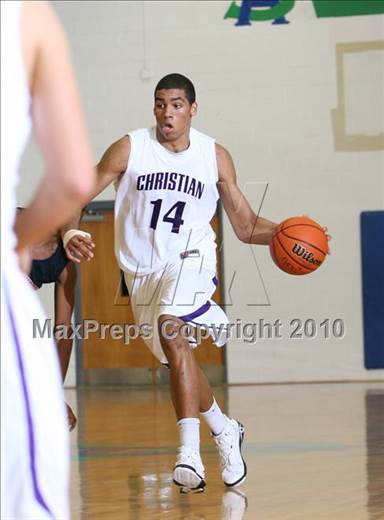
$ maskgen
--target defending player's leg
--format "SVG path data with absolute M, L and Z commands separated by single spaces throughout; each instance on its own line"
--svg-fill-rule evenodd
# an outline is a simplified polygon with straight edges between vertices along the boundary
M 243 425 L 234 419 L 230 418 L 223 414 L 212 394 L 211 388 L 207 379 L 203 372 L 199 367 L 200 397 L 200 413 L 207 423 L 211 431 L 211 434 L 217 446 L 220 457 L 222 473 L 222 478 L 225 484 L 230 487 L 234 487 L 239 485 L 245 480 L 247 471 L 246 464 L 243 458 L 241 449 L 244 437 L 244 429 Z
M 160 340 L 170 368 L 170 381 L 172 400 L 174 405 L 180 432 L 180 447 L 173 473 L 173 482 L 180 487 L 182 492 L 197 491 L 203 490 L 205 486 L 205 471 L 201 460 L 199 447 L 200 441 L 199 426 L 199 418 L 200 388 L 199 369 L 189 346 L 188 340 L 179 334 L 180 327 L 185 323 L 174 316 L 162 315 L 159 319 Z

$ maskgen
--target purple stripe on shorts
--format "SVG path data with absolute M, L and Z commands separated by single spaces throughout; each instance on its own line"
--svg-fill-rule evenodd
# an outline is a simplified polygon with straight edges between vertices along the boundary
M 49 513 L 52 518 L 54 518 L 52 513 L 43 497 L 38 485 L 36 467 L 35 441 L 35 437 L 32 419 L 32 415 L 31 410 L 25 373 L 21 350 L 13 314 L 8 301 L 7 302 L 7 307 L 13 336 L 16 347 L 16 351 L 22 386 L 25 404 L 27 419 L 30 462 L 30 466 L 32 474 L 32 479 L 35 497 L 38 503 Z
M 217 288 L 218 285 L 218 279 L 216 275 L 212 278 L 212 281 Z
M 208 300 L 205 304 L 195 311 L 189 314 L 182 316 L 178 316 L 180 320 L 187 321 L 185 322 L 191 321 L 197 317 L 201 316 L 203 314 L 208 311 L 211 306 L 210 300 L 209 302 Z

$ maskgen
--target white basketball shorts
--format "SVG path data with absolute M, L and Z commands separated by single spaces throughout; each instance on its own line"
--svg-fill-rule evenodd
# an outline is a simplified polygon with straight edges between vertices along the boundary
M 210 335 L 217 347 L 224 346 L 227 336 L 228 319 L 222 308 L 211 299 L 217 287 L 216 273 L 213 269 L 202 266 L 202 257 L 190 255 L 167 264 L 164 269 L 144 275 L 124 272 L 125 280 L 129 292 L 132 309 L 137 326 L 150 325 L 152 334 L 143 337 L 152 352 L 162 364 L 167 364 L 167 359 L 161 346 L 158 318 L 164 314 L 177 317 L 190 325 L 195 329 L 200 329 L 202 335 Z M 191 347 L 197 346 L 196 341 L 189 337 Z

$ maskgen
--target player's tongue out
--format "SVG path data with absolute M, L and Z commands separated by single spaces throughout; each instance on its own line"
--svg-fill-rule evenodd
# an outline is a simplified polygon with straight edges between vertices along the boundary
M 163 133 L 167 133 L 166 134 L 170 133 L 173 129 L 172 125 L 168 123 L 164 124 L 166 125 L 163 125 L 162 129 Z

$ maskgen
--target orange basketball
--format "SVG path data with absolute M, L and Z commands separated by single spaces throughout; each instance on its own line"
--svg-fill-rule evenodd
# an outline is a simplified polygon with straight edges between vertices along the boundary
M 316 222 L 305 216 L 288 218 L 279 224 L 270 245 L 271 256 L 278 267 L 289 274 L 298 275 L 303 275 L 308 274 L 316 270 L 323 263 L 328 252 L 328 240 L 324 229 Z

